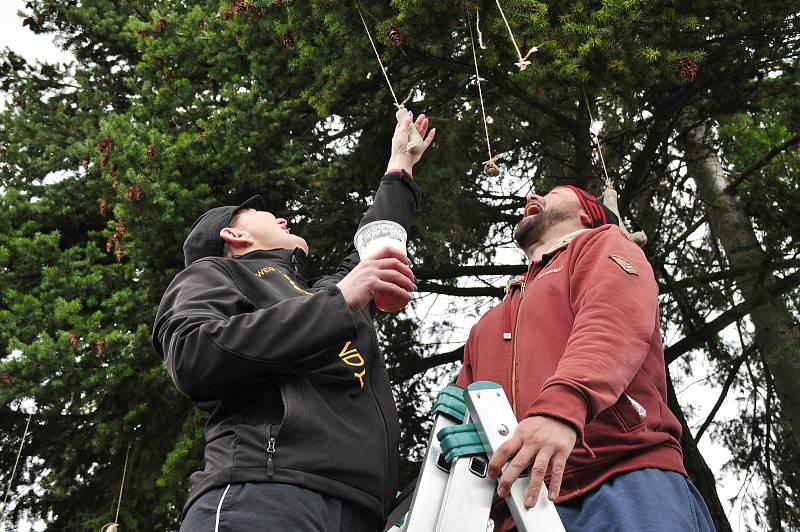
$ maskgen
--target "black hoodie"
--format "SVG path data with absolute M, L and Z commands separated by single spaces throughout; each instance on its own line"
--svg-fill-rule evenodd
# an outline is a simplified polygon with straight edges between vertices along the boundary
M 153 330 L 153 345 L 163 357 L 177 389 L 210 414 L 205 430 L 205 469 L 191 475 L 191 492 L 183 513 L 206 491 L 233 482 L 278 482 L 298 485 L 354 503 L 372 515 L 385 517 L 397 491 L 399 424 L 384 360 L 379 349 L 373 322 L 376 307 L 371 303 L 358 312 L 351 312 L 336 284 L 359 263 L 353 247 L 334 273 L 307 284 L 302 275 L 305 255 L 301 249 L 258 250 L 236 259 L 209 257 L 196 261 L 176 276 L 162 298 Z M 408 229 L 419 204 L 419 189 L 405 172 L 391 172 L 383 177 L 374 201 L 359 225 L 382 219 L 396 221 Z

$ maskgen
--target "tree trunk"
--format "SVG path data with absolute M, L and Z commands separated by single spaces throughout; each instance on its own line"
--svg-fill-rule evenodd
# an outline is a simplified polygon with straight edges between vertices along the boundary
M 778 280 L 762 266 L 770 261 L 756 236 L 753 226 L 736 197 L 725 190 L 728 184 L 719 156 L 706 143 L 706 126 L 696 126 L 688 132 L 686 142 L 687 169 L 697 182 L 699 197 L 706 203 L 707 215 L 715 235 L 719 240 L 731 265 L 746 268 L 750 273 L 735 276 L 736 283 L 746 301 L 774 285 Z M 800 342 L 800 329 L 796 320 L 781 298 L 777 297 L 753 310 L 749 313 L 755 329 L 755 335 L 770 371 L 774 378 L 775 390 L 781 402 L 782 420 L 789 429 L 795 442 L 800 438 L 800 356 L 796 353 Z
M 676 396 L 669 371 L 667 369 L 668 405 L 681 424 L 682 428 L 682 433 L 680 442 L 683 449 L 683 459 L 684 465 L 693 483 L 703 497 L 713 521 L 717 532 L 731 532 L 732 530 L 724 508 L 721 503 L 716 490 L 716 478 L 701 454 L 692 434 Z

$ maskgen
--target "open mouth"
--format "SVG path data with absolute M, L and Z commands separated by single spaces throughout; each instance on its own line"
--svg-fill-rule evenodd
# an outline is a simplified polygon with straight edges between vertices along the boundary
M 524 213 L 524 217 L 540 214 L 543 210 L 543 206 L 536 202 L 530 202 L 526 207 Z

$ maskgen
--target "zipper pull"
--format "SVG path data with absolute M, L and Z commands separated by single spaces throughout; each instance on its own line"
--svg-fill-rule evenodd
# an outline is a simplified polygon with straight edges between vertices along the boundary
M 523 280 L 521 284 L 521 294 L 520 299 L 524 298 L 526 284 L 527 283 Z
M 274 434 L 273 436 L 273 425 L 269 424 L 267 434 L 268 434 L 267 451 L 267 469 L 268 477 L 272 477 L 274 473 L 274 467 L 273 456 L 276 451 L 276 439 Z
M 293 269 L 295 277 L 299 277 L 299 268 L 298 261 L 294 252 L 291 256 L 291 261 L 293 265 Z

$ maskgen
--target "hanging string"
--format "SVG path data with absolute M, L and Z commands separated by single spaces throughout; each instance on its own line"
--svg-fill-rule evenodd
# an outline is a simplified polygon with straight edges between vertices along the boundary
M 374 41 L 364 18 L 362 10 L 358 2 L 356 6 L 361 20 L 379 64 L 392 96 L 395 106 L 398 110 L 395 116 L 398 122 L 400 122 L 411 113 L 405 109 L 405 103 L 413 96 L 414 90 L 413 87 L 404 101 L 399 103 L 390 81 L 386 70 L 381 59 Z M 410 153 L 416 153 L 425 142 L 422 138 L 414 123 L 408 125 L 408 142 L 405 149 Z
M 499 175 L 500 171 L 496 164 L 497 155 L 493 155 L 492 152 L 488 128 L 488 123 L 485 111 L 484 103 L 481 86 L 481 79 L 478 66 L 476 48 L 473 34 L 470 13 L 467 7 L 467 20 L 469 29 L 471 46 L 474 62 L 478 90 L 487 147 L 489 158 L 484 164 L 484 172 L 491 177 L 495 177 Z
M 392 96 L 394 101 L 394 104 L 399 110 L 409 98 L 407 98 L 403 103 L 399 103 L 392 86 L 385 68 L 380 57 L 373 39 L 363 16 L 360 4 L 357 4 L 356 6 L 363 25 L 373 49 Z
M 591 125 L 594 121 L 587 96 L 584 89 L 582 89 L 588 115 L 590 119 L 590 137 L 597 152 L 601 162 L 605 178 L 605 187 L 602 195 L 603 199 L 603 204 L 611 210 L 617 217 L 619 221 L 619 226 L 627 238 L 642 248 L 647 242 L 647 235 L 642 231 L 637 231 L 632 233 L 626 228 L 618 206 L 618 195 L 614 187 L 614 183 L 608 173 L 598 138 L 591 130 Z
M 585 90 L 582 89 L 587 110 L 590 120 L 590 136 L 599 156 L 605 177 L 605 188 L 608 189 L 613 188 L 613 181 L 610 177 L 607 171 L 603 156 L 601 147 L 598 139 L 591 129 L 591 123 L 594 123 L 594 119 L 592 115 L 587 95 L 586 96 Z
M 127 447 L 125 458 L 122 477 L 119 490 L 117 506 L 115 518 L 113 523 L 109 523 L 103 526 L 102 532 L 117 532 L 119 526 L 118 521 L 121 506 L 121 502 L 125 480 L 131 444 L 130 440 Z
M 500 4 L 499 0 L 495 1 L 507 28 L 510 38 L 518 56 L 519 61 L 515 63 L 521 71 L 525 70 L 531 63 L 528 58 L 531 54 L 538 51 L 539 46 L 534 46 L 530 49 L 528 51 L 524 57 L 523 57 L 514 37 L 512 30 Z
M 482 34 L 480 28 L 480 19 L 479 10 L 480 9 L 476 8 L 476 31 L 477 29 L 479 47 L 483 50 L 487 49 L 486 48 L 485 43 L 484 45 Z
M 18 450 L 12 472 L 7 485 L 3 501 L 3 512 L 0 518 L 0 523 L 4 522 L 7 512 L 7 501 L 14 476 L 21 456 L 21 452 L 23 448 L 33 413 L 29 413 L 24 431 Z

